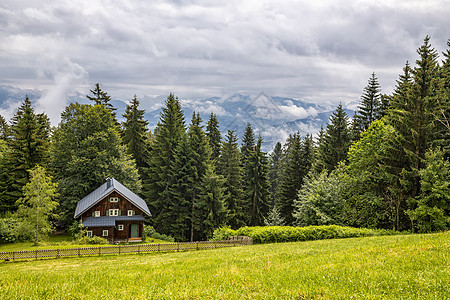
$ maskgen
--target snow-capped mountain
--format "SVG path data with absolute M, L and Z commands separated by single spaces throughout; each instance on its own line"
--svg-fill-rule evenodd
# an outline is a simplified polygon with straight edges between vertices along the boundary
M 241 139 L 247 123 L 251 124 L 256 136 L 261 135 L 264 141 L 263 149 L 270 152 L 278 141 L 284 143 L 289 134 L 299 132 L 303 137 L 307 134 L 317 134 L 321 126 L 325 127 L 331 114 L 337 107 L 323 106 L 291 98 L 270 96 L 262 92 L 255 96 L 236 94 L 225 97 L 214 97 L 203 99 L 188 99 L 180 98 L 187 126 L 189 125 L 193 112 L 199 112 L 204 121 L 205 128 L 211 112 L 215 113 L 218 119 L 221 133 L 225 136 L 228 130 L 234 130 Z M 27 94 L 34 104 L 39 102 L 41 95 L 40 90 L 25 90 L 9 87 L 0 87 L 0 114 L 9 120 Z M 146 111 L 145 117 L 149 122 L 149 126 L 152 131 L 157 125 L 167 96 L 159 96 L 155 97 L 146 96 L 139 98 L 140 107 Z M 117 108 L 117 116 L 120 122 L 128 100 L 114 99 L 110 102 Z M 68 102 L 91 103 L 82 93 L 69 97 Z M 353 116 L 353 110 L 346 109 L 349 118 Z

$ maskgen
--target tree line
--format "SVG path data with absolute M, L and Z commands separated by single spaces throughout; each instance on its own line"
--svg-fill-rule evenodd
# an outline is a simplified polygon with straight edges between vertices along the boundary
M 444 230 L 449 228 L 449 84 L 449 50 L 443 53 L 442 62 L 426 36 L 423 44 L 417 51 L 419 56 L 413 67 L 407 62 L 392 94 L 383 95 L 375 73 L 368 80 L 355 115 L 350 119 L 340 104 L 333 113 L 326 127 L 315 138 L 294 133 L 282 144 L 278 142 L 269 154 L 261 150 L 263 140 L 248 123 L 240 141 L 235 130 L 222 135 L 216 115 L 212 113 L 206 123 L 196 111 L 187 123 L 179 99 L 171 93 L 166 100 L 156 128 L 151 133 L 136 94 L 126 107 L 123 123 L 119 123 L 109 95 L 97 84 L 87 97 L 93 104 L 70 103 L 62 113 L 60 125 L 52 129 L 46 114 L 35 114 L 30 100 L 26 98 L 9 123 L 0 115 L 0 211 L 4 216 L 26 206 L 30 187 L 25 188 L 35 173 L 29 171 L 37 167 L 57 185 L 58 219 L 72 224 L 76 203 L 104 182 L 107 177 L 114 177 L 146 200 L 153 215 L 149 222 L 160 233 L 170 235 L 180 241 L 207 239 L 219 226 L 229 226 L 234 229 L 244 226 L 277 225 L 311 225 L 334 224 L 361 227 L 427 231 Z

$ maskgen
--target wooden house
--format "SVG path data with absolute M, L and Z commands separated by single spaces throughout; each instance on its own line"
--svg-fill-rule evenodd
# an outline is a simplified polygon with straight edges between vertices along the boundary
M 80 218 L 82 223 L 87 229 L 87 236 L 99 236 L 107 239 L 111 242 L 124 241 L 130 242 L 135 241 L 141 241 L 143 233 L 145 217 L 150 217 L 151 214 L 145 201 L 116 180 L 112 178 L 108 178 L 105 183 L 78 202 L 75 212 L 74 217 L 76 219 Z

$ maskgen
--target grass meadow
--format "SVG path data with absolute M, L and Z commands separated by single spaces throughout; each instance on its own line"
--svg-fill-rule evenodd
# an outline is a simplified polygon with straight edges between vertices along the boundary
M 33 260 L 14 262 L 0 262 L 0 298 L 5 299 L 450 299 L 449 287 L 450 281 L 449 273 L 450 233 L 435 233 L 437 234 L 383 236 L 257 245 L 241 247 L 171 253 L 135 254 L 131 255 Z

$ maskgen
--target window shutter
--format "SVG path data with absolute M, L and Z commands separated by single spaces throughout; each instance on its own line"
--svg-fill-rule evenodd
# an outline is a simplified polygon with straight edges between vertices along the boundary
M 132 214 L 134 217 L 135 214 L 135 210 L 133 210 Z
M 109 216 L 109 210 L 106 210 L 106 216 Z
M 119 216 L 121 216 L 121 210 L 119 210 L 118 213 Z
M 95 217 L 95 212 L 92 212 L 92 217 Z

